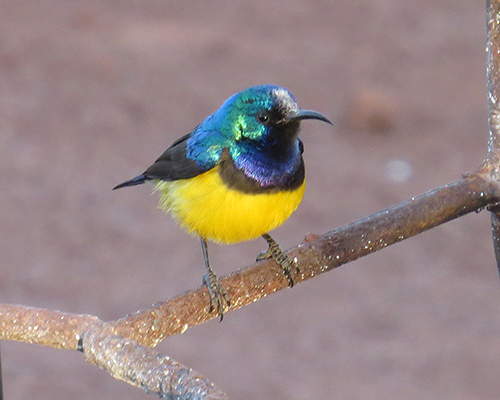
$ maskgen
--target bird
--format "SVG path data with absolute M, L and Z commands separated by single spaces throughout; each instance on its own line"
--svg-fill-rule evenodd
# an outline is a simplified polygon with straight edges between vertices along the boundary
M 230 298 L 211 267 L 208 252 L 208 241 L 220 244 L 232 244 L 263 237 L 269 248 L 256 259 L 273 258 L 282 268 L 289 285 L 293 287 L 292 263 L 268 232 L 283 224 L 297 208 L 301 202 L 305 191 L 305 169 L 302 154 L 304 148 L 299 136 L 302 120 L 313 119 L 332 124 L 328 118 L 316 111 L 300 109 L 296 99 L 290 91 L 277 85 L 266 84 L 248 88 L 231 96 L 213 113 L 186 135 L 177 140 L 143 173 L 114 187 L 116 189 L 152 182 L 160 195 L 159 208 L 172 215 L 173 219 L 188 232 L 200 238 L 206 272 L 201 282 L 207 287 L 210 296 L 209 313 L 215 311 L 221 320 L 230 305 Z

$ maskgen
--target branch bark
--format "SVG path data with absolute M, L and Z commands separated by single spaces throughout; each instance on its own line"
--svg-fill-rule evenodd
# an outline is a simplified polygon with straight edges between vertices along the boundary
M 161 398 L 176 399 L 225 400 L 225 394 L 216 388 L 214 384 L 191 369 L 165 356 L 160 356 L 152 349 L 142 346 L 133 340 L 111 335 L 100 329 L 92 329 L 85 333 L 82 339 L 82 346 L 86 360 L 109 372 L 115 378 L 127 382 Z

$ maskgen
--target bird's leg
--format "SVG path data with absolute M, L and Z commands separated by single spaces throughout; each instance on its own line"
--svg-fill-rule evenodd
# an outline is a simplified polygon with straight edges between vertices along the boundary
M 269 258 L 273 258 L 281 267 L 285 275 L 289 282 L 289 286 L 293 287 L 294 283 L 292 275 L 292 267 L 293 263 L 285 253 L 281 249 L 275 240 L 267 233 L 266 233 L 261 236 L 267 241 L 269 248 L 264 252 L 260 253 L 257 257 L 257 261 Z
M 202 237 L 200 237 L 202 249 L 206 270 L 206 272 L 203 277 L 203 283 L 208 289 L 210 297 L 210 303 L 209 312 L 216 310 L 218 316 L 220 316 L 220 321 L 222 321 L 224 313 L 230 305 L 230 300 L 226 291 L 211 268 L 210 265 L 208 253 L 208 246 L 206 240 Z

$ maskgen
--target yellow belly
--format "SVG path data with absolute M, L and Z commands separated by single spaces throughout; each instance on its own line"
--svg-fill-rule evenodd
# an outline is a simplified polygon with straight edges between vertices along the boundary
M 190 233 L 197 234 L 212 241 L 222 243 L 235 243 L 253 239 L 283 224 L 296 209 L 302 200 L 305 188 L 305 182 L 298 188 L 292 191 L 285 191 L 274 193 L 247 194 L 228 188 L 219 176 L 218 167 L 190 179 L 167 182 L 158 180 L 155 188 L 161 192 L 160 208 L 166 211 L 170 211 L 175 220 Z

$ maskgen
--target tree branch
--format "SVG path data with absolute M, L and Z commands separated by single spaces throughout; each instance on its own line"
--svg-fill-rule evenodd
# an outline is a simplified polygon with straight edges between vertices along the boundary
M 225 395 L 215 387 L 215 385 L 189 368 L 167 357 L 161 357 L 153 350 L 140 345 L 133 340 L 108 334 L 100 329 L 92 329 L 83 336 L 82 344 L 86 360 L 93 363 L 109 372 L 115 378 L 124 381 L 162 398 L 173 399 L 187 399 L 220 400 L 226 399 Z
M 5 339 L 28 343 L 34 343 L 56 348 L 77 349 L 80 336 L 83 332 L 103 326 L 103 322 L 94 316 L 73 314 L 56 311 L 23 306 L 19 305 L 0 305 L 0 340 Z

